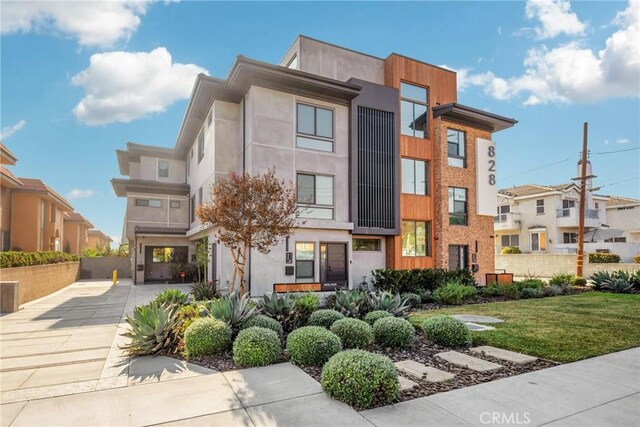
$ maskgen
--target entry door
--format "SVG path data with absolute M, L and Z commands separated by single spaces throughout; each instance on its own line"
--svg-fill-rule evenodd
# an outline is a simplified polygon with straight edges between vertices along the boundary
M 348 274 L 347 263 L 347 249 L 346 244 L 340 243 L 323 243 L 320 245 L 321 253 L 321 267 L 320 271 L 321 275 L 321 282 L 346 282 Z
M 449 270 L 458 269 L 468 269 L 468 246 L 464 245 L 449 245 Z

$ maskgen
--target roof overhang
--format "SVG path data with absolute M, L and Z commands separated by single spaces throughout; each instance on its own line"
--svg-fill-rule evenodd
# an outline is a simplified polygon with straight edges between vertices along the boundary
M 17 161 L 17 157 L 3 144 L 0 144 L 0 164 L 15 165 Z
M 140 162 L 140 157 L 145 156 L 172 159 L 180 159 L 180 157 L 174 149 L 155 146 L 151 146 L 132 142 L 127 142 L 127 150 L 116 150 L 116 153 L 121 174 L 127 176 L 129 175 L 129 162 Z
M 149 227 L 148 227 L 135 226 L 134 233 L 136 236 L 143 235 L 171 236 L 179 236 L 186 237 L 186 233 L 188 229 L 176 228 Z
M 460 104 L 456 103 L 449 103 L 444 105 L 433 107 L 433 116 L 449 119 L 460 122 L 492 132 L 497 132 L 514 126 L 518 121 L 516 120 Z
M 20 188 L 23 184 L 21 180 L 10 172 L 8 169 L 3 166 L 0 166 L 0 181 L 2 186 L 6 188 Z
M 183 157 L 186 153 L 187 149 L 196 138 L 214 101 L 218 100 L 228 102 L 239 103 L 252 85 L 264 87 L 346 105 L 359 94 L 360 86 L 300 71 L 266 63 L 247 58 L 239 55 L 234 62 L 226 79 L 212 78 L 201 73 L 197 76 L 183 120 L 176 141 L 175 151 Z
M 148 180 L 130 179 L 112 179 L 111 181 L 116 195 L 119 197 L 126 197 L 130 193 L 136 193 L 174 195 L 183 195 L 188 196 L 190 193 L 190 187 L 188 184 L 178 183 L 167 183 Z

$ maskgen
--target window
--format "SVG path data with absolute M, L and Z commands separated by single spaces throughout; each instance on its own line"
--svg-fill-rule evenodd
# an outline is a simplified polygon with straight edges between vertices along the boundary
M 370 239 L 354 238 L 352 243 L 352 247 L 354 251 L 374 251 L 378 252 L 381 251 L 381 239 Z
M 449 270 L 468 270 L 468 245 L 449 245 L 448 251 L 449 253 Z
M 501 238 L 501 247 L 519 247 L 519 235 L 515 234 L 516 235 L 502 235 Z
M 315 265 L 315 243 L 307 243 L 297 242 L 295 246 L 296 254 L 296 281 L 313 281 L 315 277 L 314 265 Z
M 429 176 L 429 162 L 417 160 L 402 158 L 402 192 L 408 194 L 427 195 L 429 190 L 428 178 Z
M 298 69 L 298 59 L 297 55 L 294 55 L 288 63 L 286 67 L 292 69 Z
M 494 222 L 498 223 L 507 221 L 508 214 L 510 213 L 510 205 L 501 205 L 497 207 L 497 214 L 494 219 Z
M 401 133 L 405 135 L 421 138 L 425 138 L 427 131 L 428 89 L 402 82 L 400 87 L 401 103 Z
M 45 251 L 45 228 L 46 214 L 45 210 L 46 206 L 44 201 L 41 201 L 40 223 L 40 247 L 41 251 Z
M 563 243 L 566 244 L 573 244 L 577 243 L 577 233 L 569 232 L 564 232 L 563 235 Z
M 204 156 L 205 145 L 204 142 L 204 131 L 201 131 L 198 137 L 198 163 L 200 163 L 200 162 Z
M 303 205 L 299 216 L 303 218 L 329 219 L 333 219 L 333 206 L 334 202 L 333 195 L 333 177 L 328 176 L 305 174 L 298 173 L 297 176 L 297 199 L 299 204 Z
M 196 202 L 196 196 L 194 195 L 192 195 L 190 202 L 191 208 L 190 217 L 190 221 L 191 223 L 195 222 L 195 218 Z
M 451 129 L 447 129 L 448 158 L 448 165 L 455 167 L 466 167 L 466 133 L 462 131 Z
M 333 110 L 302 104 L 297 104 L 297 136 L 296 143 L 297 147 L 331 152 L 333 151 Z
M 530 234 L 530 247 L 531 251 L 546 251 L 546 232 L 535 232 Z
M 430 238 L 431 232 L 431 222 L 407 221 L 402 221 L 401 231 L 402 233 L 402 256 L 408 257 L 425 256 L 431 256 Z
M 449 223 L 451 225 L 468 225 L 467 216 L 467 189 L 463 188 L 449 187 L 448 192 Z
M 172 257 L 174 253 L 174 248 L 170 247 L 154 247 L 152 250 L 152 263 L 166 263 L 170 262 Z
M 158 163 L 158 176 L 161 177 L 169 177 L 169 163 L 168 161 L 160 160 Z
M 626 237 L 616 237 L 612 238 L 604 239 L 604 242 L 609 242 L 622 243 L 626 243 Z
M 599 203 L 597 202 L 595 202 L 595 208 L 598 209 L 599 209 Z
M 135 202 L 136 206 L 145 207 L 149 207 L 160 208 L 162 205 L 162 201 L 158 199 L 136 199 Z
M 536 211 L 537 215 L 542 215 L 545 213 L 544 200 L 545 199 L 540 199 L 536 200 Z
M 176 200 L 171 200 L 170 203 L 170 208 L 175 208 L 179 209 L 181 204 L 180 201 Z
M 50 206 L 50 220 L 51 222 L 55 222 L 56 218 L 56 208 L 54 203 L 51 203 Z
M 203 190 L 201 186 L 198 191 L 198 204 L 201 205 L 203 204 Z

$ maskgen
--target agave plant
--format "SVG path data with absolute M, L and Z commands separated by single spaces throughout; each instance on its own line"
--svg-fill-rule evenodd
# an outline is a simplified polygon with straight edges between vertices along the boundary
M 387 311 L 397 317 L 405 317 L 410 308 L 406 300 L 403 300 L 400 295 L 386 291 L 380 293 L 374 292 L 367 295 L 367 304 L 372 311 L 377 310 Z
M 361 318 L 367 311 L 367 295 L 364 291 L 357 289 L 350 290 L 340 290 L 335 292 L 334 298 L 327 298 L 328 307 L 340 312 L 347 317 Z
M 297 324 L 298 312 L 296 305 L 297 299 L 290 294 L 286 293 L 280 295 L 275 292 L 264 294 L 262 301 L 259 302 L 259 309 L 266 315 L 276 320 L 281 323 L 285 332 L 289 332 L 299 325 Z
M 132 317 L 127 316 L 126 321 L 130 326 L 131 330 L 122 335 L 132 340 L 122 348 L 130 354 L 141 355 L 156 355 L 161 352 L 174 353 L 178 350 L 179 341 L 179 331 L 180 321 L 177 314 L 178 306 L 173 304 L 162 304 L 154 301 L 146 305 L 136 307 Z
M 158 294 L 155 299 L 155 302 L 166 305 L 174 304 L 177 305 L 181 305 L 185 304 L 189 296 L 178 289 L 166 289 Z
M 602 290 L 608 282 L 612 279 L 612 274 L 607 271 L 596 271 L 590 277 L 591 282 L 592 280 L 594 290 Z
M 207 301 L 212 300 L 219 297 L 219 294 L 217 290 L 218 281 L 204 281 L 196 282 L 190 287 L 190 292 L 192 295 L 194 300 L 199 301 Z
M 633 289 L 633 285 L 627 280 L 622 277 L 613 278 L 604 284 L 604 289 L 616 293 L 630 293 Z
M 255 314 L 257 308 L 252 304 L 248 293 L 240 296 L 238 292 L 234 292 L 230 294 L 209 302 L 203 305 L 203 316 L 209 316 L 226 322 L 232 329 L 236 334 L 244 322 Z

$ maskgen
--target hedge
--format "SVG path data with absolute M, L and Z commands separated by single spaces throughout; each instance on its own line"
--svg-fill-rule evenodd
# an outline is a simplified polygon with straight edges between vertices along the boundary
M 620 256 L 616 254 L 606 253 L 589 253 L 589 263 L 620 263 Z
M 467 270 L 450 270 L 439 268 L 429 269 L 396 270 L 390 269 L 378 269 L 372 271 L 372 280 L 375 287 L 380 291 L 389 291 L 395 293 L 405 293 L 410 292 L 415 293 L 419 290 L 425 290 L 432 291 L 437 288 L 451 282 L 457 282 L 466 285 L 473 286 L 477 285 L 471 272 Z
M 79 261 L 79 256 L 68 254 L 64 252 L 51 251 L 39 252 L 6 251 L 8 252 L 0 252 L 0 268 L 7 268 L 40 265 Z

